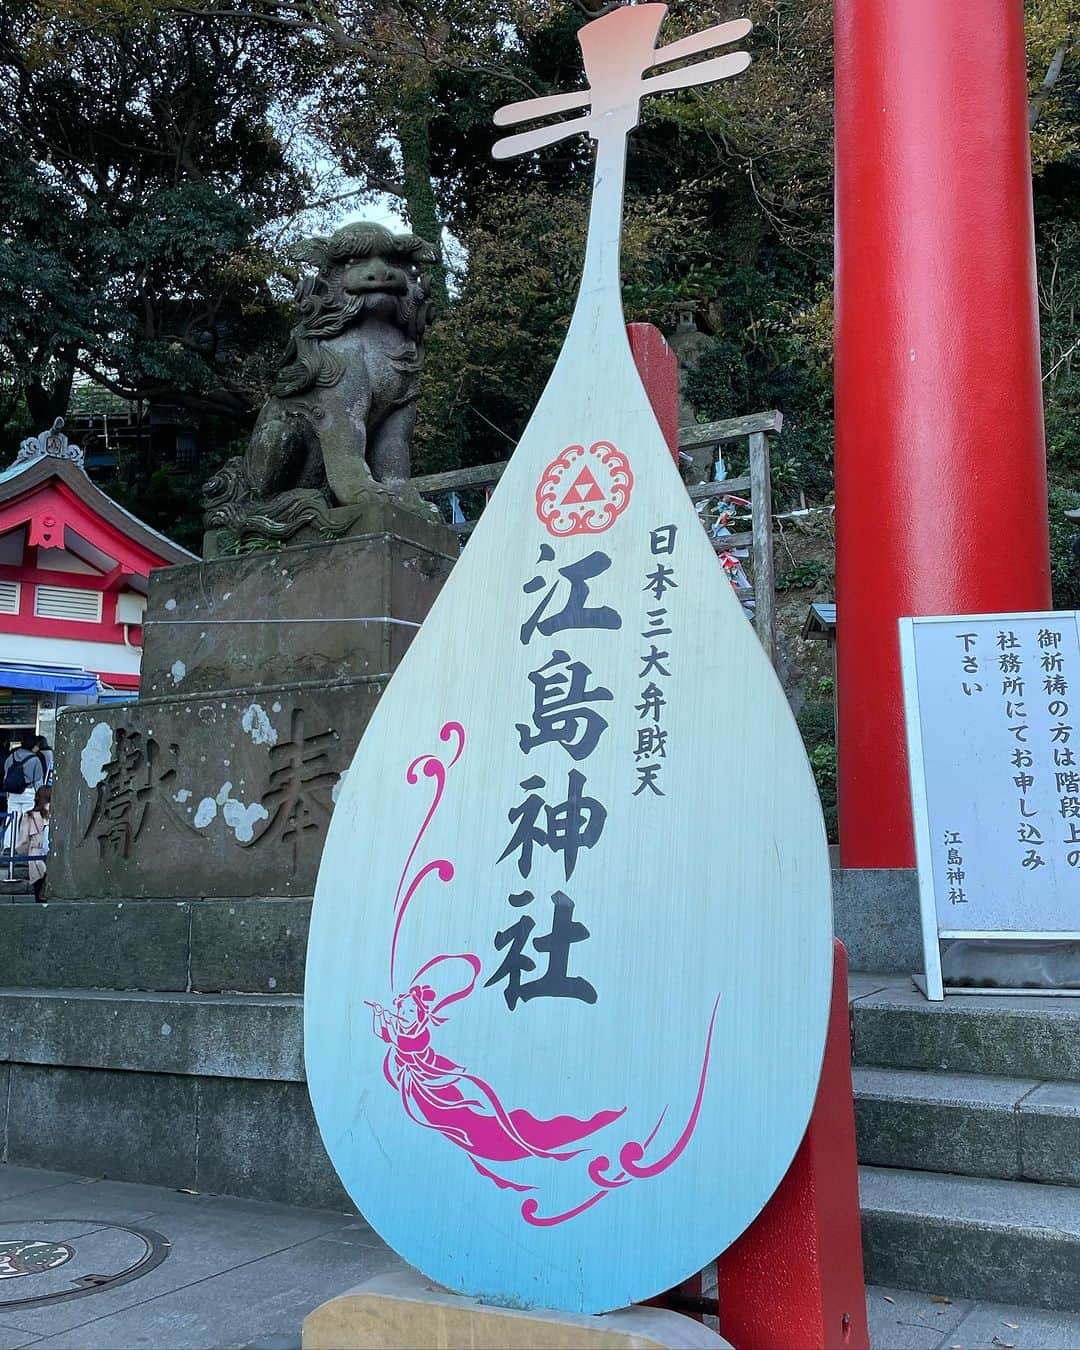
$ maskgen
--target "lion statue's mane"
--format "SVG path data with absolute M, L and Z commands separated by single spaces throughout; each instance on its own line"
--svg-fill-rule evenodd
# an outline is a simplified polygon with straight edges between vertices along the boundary
M 281 398 L 302 394 L 316 386 L 331 387 L 344 375 L 344 362 L 324 345 L 324 340 L 339 335 L 384 300 L 381 296 L 347 295 L 342 287 L 346 263 L 375 256 L 417 267 L 433 265 L 438 259 L 433 247 L 413 234 L 397 235 L 377 223 L 356 222 L 342 227 L 330 239 L 315 237 L 304 241 L 291 251 L 294 259 L 315 265 L 317 275 L 300 281 L 294 297 L 300 312 L 300 320 L 291 331 L 282 366 L 271 389 L 272 395 Z M 421 343 L 432 314 L 427 285 L 396 298 L 394 324 L 417 344 Z

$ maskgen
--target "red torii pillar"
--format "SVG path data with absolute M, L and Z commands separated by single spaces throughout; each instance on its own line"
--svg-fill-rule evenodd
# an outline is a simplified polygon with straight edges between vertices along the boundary
M 1050 578 L 1022 0 L 836 0 L 836 395 L 838 767 L 842 866 L 901 867 L 914 865 L 896 619 L 902 616 L 1048 609 Z

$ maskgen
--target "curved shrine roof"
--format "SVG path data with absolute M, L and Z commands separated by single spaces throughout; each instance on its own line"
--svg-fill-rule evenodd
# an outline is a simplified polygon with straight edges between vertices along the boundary
M 149 526 L 117 503 L 91 481 L 83 468 L 73 461 L 48 455 L 33 459 L 18 461 L 0 473 L 0 532 L 5 532 L 18 524 L 2 508 L 57 481 L 80 501 L 84 508 L 140 549 L 158 559 L 162 565 L 186 563 L 198 559 L 197 555 L 177 544 Z M 63 523 L 75 525 L 74 520 Z

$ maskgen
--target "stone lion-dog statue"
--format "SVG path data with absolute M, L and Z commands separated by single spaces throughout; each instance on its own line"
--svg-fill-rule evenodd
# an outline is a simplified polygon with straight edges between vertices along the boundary
M 317 269 L 300 282 L 295 296 L 300 312 L 270 394 L 260 412 L 244 456 L 231 459 L 205 485 L 206 556 L 258 546 L 266 540 L 289 541 L 300 532 L 326 539 L 353 532 L 374 503 L 390 503 L 437 521 L 438 511 L 424 502 L 410 485 L 410 456 L 425 332 L 431 320 L 430 280 L 423 270 L 438 261 L 434 247 L 413 234 L 396 234 L 377 224 L 352 221 L 325 238 L 302 240 L 291 255 Z

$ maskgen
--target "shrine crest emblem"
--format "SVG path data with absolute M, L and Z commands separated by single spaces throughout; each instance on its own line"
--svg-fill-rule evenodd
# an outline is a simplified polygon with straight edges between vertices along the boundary
M 608 529 L 629 504 L 634 481 L 628 458 L 610 442 L 601 440 L 593 443 L 587 448 L 581 444 L 569 445 L 547 466 L 536 489 L 536 509 L 538 517 L 552 536 L 561 537 L 577 534 L 598 534 Z

